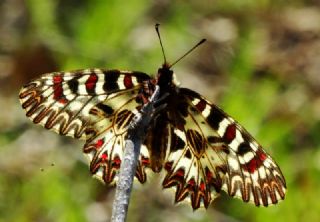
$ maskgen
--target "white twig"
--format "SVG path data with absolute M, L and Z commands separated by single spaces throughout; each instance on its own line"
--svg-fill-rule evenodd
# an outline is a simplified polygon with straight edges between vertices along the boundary
M 112 216 L 111 221 L 114 222 L 124 222 L 126 219 L 130 197 L 133 181 L 135 175 L 137 163 L 139 157 L 140 151 L 140 147 L 145 137 L 148 126 L 153 116 L 155 110 L 154 105 L 158 98 L 160 89 L 157 85 L 155 90 L 149 102 L 143 106 L 140 113 L 137 114 L 131 122 L 128 131 L 127 138 L 125 144 L 124 154 L 118 177 L 116 192 L 113 204 Z

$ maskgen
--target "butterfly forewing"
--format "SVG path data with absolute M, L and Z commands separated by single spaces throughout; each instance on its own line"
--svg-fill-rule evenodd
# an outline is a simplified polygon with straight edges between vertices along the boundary
M 112 95 L 123 91 L 141 88 L 141 83 L 151 77 L 143 73 L 126 71 L 94 69 L 88 69 L 69 72 L 58 72 L 46 74 L 28 84 L 21 89 L 19 96 L 22 106 L 26 111 L 27 116 L 35 123 L 39 124 L 60 134 L 82 139 L 86 139 L 84 135 L 85 129 L 92 124 L 89 113 L 92 107 L 101 102 L 107 99 Z

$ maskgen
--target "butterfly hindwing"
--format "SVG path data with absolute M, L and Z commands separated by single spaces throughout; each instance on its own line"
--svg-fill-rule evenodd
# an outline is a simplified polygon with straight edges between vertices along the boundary
M 225 190 L 230 195 L 240 198 L 246 202 L 254 202 L 257 206 L 262 205 L 266 206 L 271 204 L 275 204 L 280 200 L 284 199 L 286 187 L 285 180 L 278 166 L 271 157 L 250 135 L 247 131 L 218 107 L 210 103 L 197 93 L 191 90 L 182 88 L 180 90 L 188 99 L 192 111 L 190 115 L 194 116 L 195 122 L 203 132 L 209 131 L 213 134 L 208 136 L 202 134 L 203 138 L 211 145 L 220 146 L 225 154 L 221 160 L 225 162 L 220 166 L 221 170 L 225 175 L 221 175 L 222 183 L 221 189 Z M 197 113 L 201 113 L 202 121 L 197 117 Z M 206 127 L 203 127 L 202 120 Z M 209 160 L 210 162 L 210 154 L 208 154 Z M 206 128 L 210 125 L 210 129 Z
M 142 105 L 137 98 L 139 89 L 131 89 L 133 90 L 128 90 L 111 95 L 107 99 L 91 108 L 89 115 L 93 123 L 89 126 L 87 128 L 85 132 L 87 140 L 83 150 L 85 155 L 87 156 L 90 163 L 90 171 L 94 176 L 107 184 L 111 184 L 116 181 L 117 172 L 119 171 L 121 162 L 122 162 L 128 126 L 132 119 L 140 110 Z M 146 175 L 145 171 L 146 163 L 148 163 L 149 155 L 148 151 L 145 146 L 142 146 L 137 168 L 136 175 L 137 179 L 143 184 L 146 180 Z
M 147 74 L 137 72 L 113 70 L 93 69 L 87 69 L 68 72 L 58 72 L 46 74 L 24 86 L 21 90 L 19 96 L 22 106 L 26 111 L 26 115 L 35 123 L 39 124 L 60 134 L 78 138 L 85 139 L 84 134 L 85 129 L 92 123 L 89 113 L 92 107 L 107 99 L 111 95 L 120 92 L 135 88 L 141 88 L 141 83 L 150 78 Z
M 178 115 L 185 120 L 178 123 L 173 118 L 169 125 L 170 130 L 168 142 L 170 148 L 164 163 L 164 167 L 166 174 L 163 183 L 163 188 L 176 187 L 175 201 L 178 202 L 185 200 L 189 195 L 193 209 L 199 208 L 203 204 L 207 209 L 212 199 L 217 197 L 221 189 L 224 175 L 225 175 L 225 161 L 227 157 L 227 153 L 225 145 L 218 136 L 216 132 L 212 130 L 205 120 L 202 115 L 192 104 L 181 90 L 182 98 L 180 101 L 180 108 L 176 114 L 170 116 L 176 116 Z M 176 112 L 174 109 L 170 112 Z

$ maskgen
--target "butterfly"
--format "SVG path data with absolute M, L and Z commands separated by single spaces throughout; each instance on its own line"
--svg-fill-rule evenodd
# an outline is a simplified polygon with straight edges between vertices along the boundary
M 25 85 L 20 91 L 19 98 L 27 117 L 36 123 L 59 134 L 73 137 L 85 141 L 83 151 L 89 161 L 90 171 L 94 176 L 107 184 L 112 184 L 116 179 L 122 160 L 128 127 L 134 117 L 148 101 L 155 89 L 156 85 L 160 88 L 160 97 L 166 95 L 160 103 L 166 105 L 152 120 L 141 148 L 135 176 L 141 184 L 147 181 L 147 169 L 157 173 L 164 170 L 165 174 L 162 184 L 164 188 L 175 188 L 175 203 L 185 200 L 189 197 L 193 209 L 197 209 L 202 206 L 207 207 L 223 190 L 231 196 L 239 198 L 246 202 L 252 202 L 257 206 L 262 205 L 266 206 L 277 203 L 285 197 L 286 187 L 285 179 L 280 169 L 272 158 L 262 147 L 240 124 L 218 107 L 193 90 L 179 87 L 174 73 L 171 68 L 174 63 L 169 65 L 166 60 L 159 32 L 156 26 L 165 62 L 159 69 L 154 79 L 144 72 L 98 69 L 86 69 L 67 72 L 59 72 L 47 73 Z M 177 61 L 181 59 L 204 41 L 202 40 Z

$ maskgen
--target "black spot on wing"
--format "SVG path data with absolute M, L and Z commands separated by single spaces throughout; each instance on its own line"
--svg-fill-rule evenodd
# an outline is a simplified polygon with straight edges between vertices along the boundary
M 67 82 L 68 86 L 72 93 L 75 94 L 78 92 L 78 86 L 79 84 L 78 79 L 77 77 L 72 79 L 68 81 Z
M 211 111 L 210 109 L 210 114 L 208 115 L 207 120 L 208 124 L 214 129 L 217 130 L 219 129 L 219 125 L 220 123 L 225 117 L 221 111 L 217 108 L 216 107 L 212 107 Z
M 228 146 L 224 144 L 224 146 L 223 144 L 221 148 L 223 148 L 221 150 L 227 154 L 230 154 L 230 151 Z
M 185 146 L 186 145 L 184 140 L 179 137 L 178 135 L 173 132 L 172 137 L 172 144 L 171 151 L 174 152 L 178 150 L 183 149 Z
M 182 94 L 187 96 L 191 99 L 196 98 L 200 99 L 201 97 L 198 93 L 194 91 L 187 88 L 180 88 L 181 95 Z
M 181 138 L 177 136 L 176 143 L 177 150 L 178 149 L 183 149 L 185 147 L 185 143 Z
M 190 111 L 194 114 L 198 113 L 197 112 L 197 109 L 193 107 L 190 107 Z
M 246 154 L 247 152 L 251 151 L 251 149 L 250 145 L 246 142 L 242 142 L 238 147 L 237 154 L 241 155 L 242 156 Z
M 192 156 L 190 151 L 188 148 L 185 154 L 185 157 L 189 159 L 191 159 Z
M 101 103 L 100 103 L 96 105 L 97 107 L 98 108 L 104 112 L 107 116 L 112 115 L 114 111 L 113 108 L 105 104 Z
M 140 83 L 146 80 L 150 79 L 150 76 L 142 72 L 135 71 L 132 73 L 135 77 L 136 75 L 137 81 L 138 82 Z
M 103 86 L 104 91 L 108 93 L 109 92 L 111 92 L 119 90 L 118 80 L 120 75 L 120 71 L 116 70 L 109 70 L 104 72 L 105 76 L 104 81 L 105 79 L 105 82 Z
M 216 106 L 212 105 L 211 108 L 210 112 L 207 118 L 206 119 L 208 123 L 213 129 L 218 130 L 220 122 L 225 118 L 226 118 L 226 114 Z M 185 95 L 191 99 L 191 100 L 195 98 L 200 99 L 204 99 L 198 93 L 189 89 L 185 88 L 180 88 L 180 93 Z
M 207 139 L 208 142 L 211 143 L 219 143 L 223 142 L 222 138 L 220 137 L 212 136 L 208 136 Z

